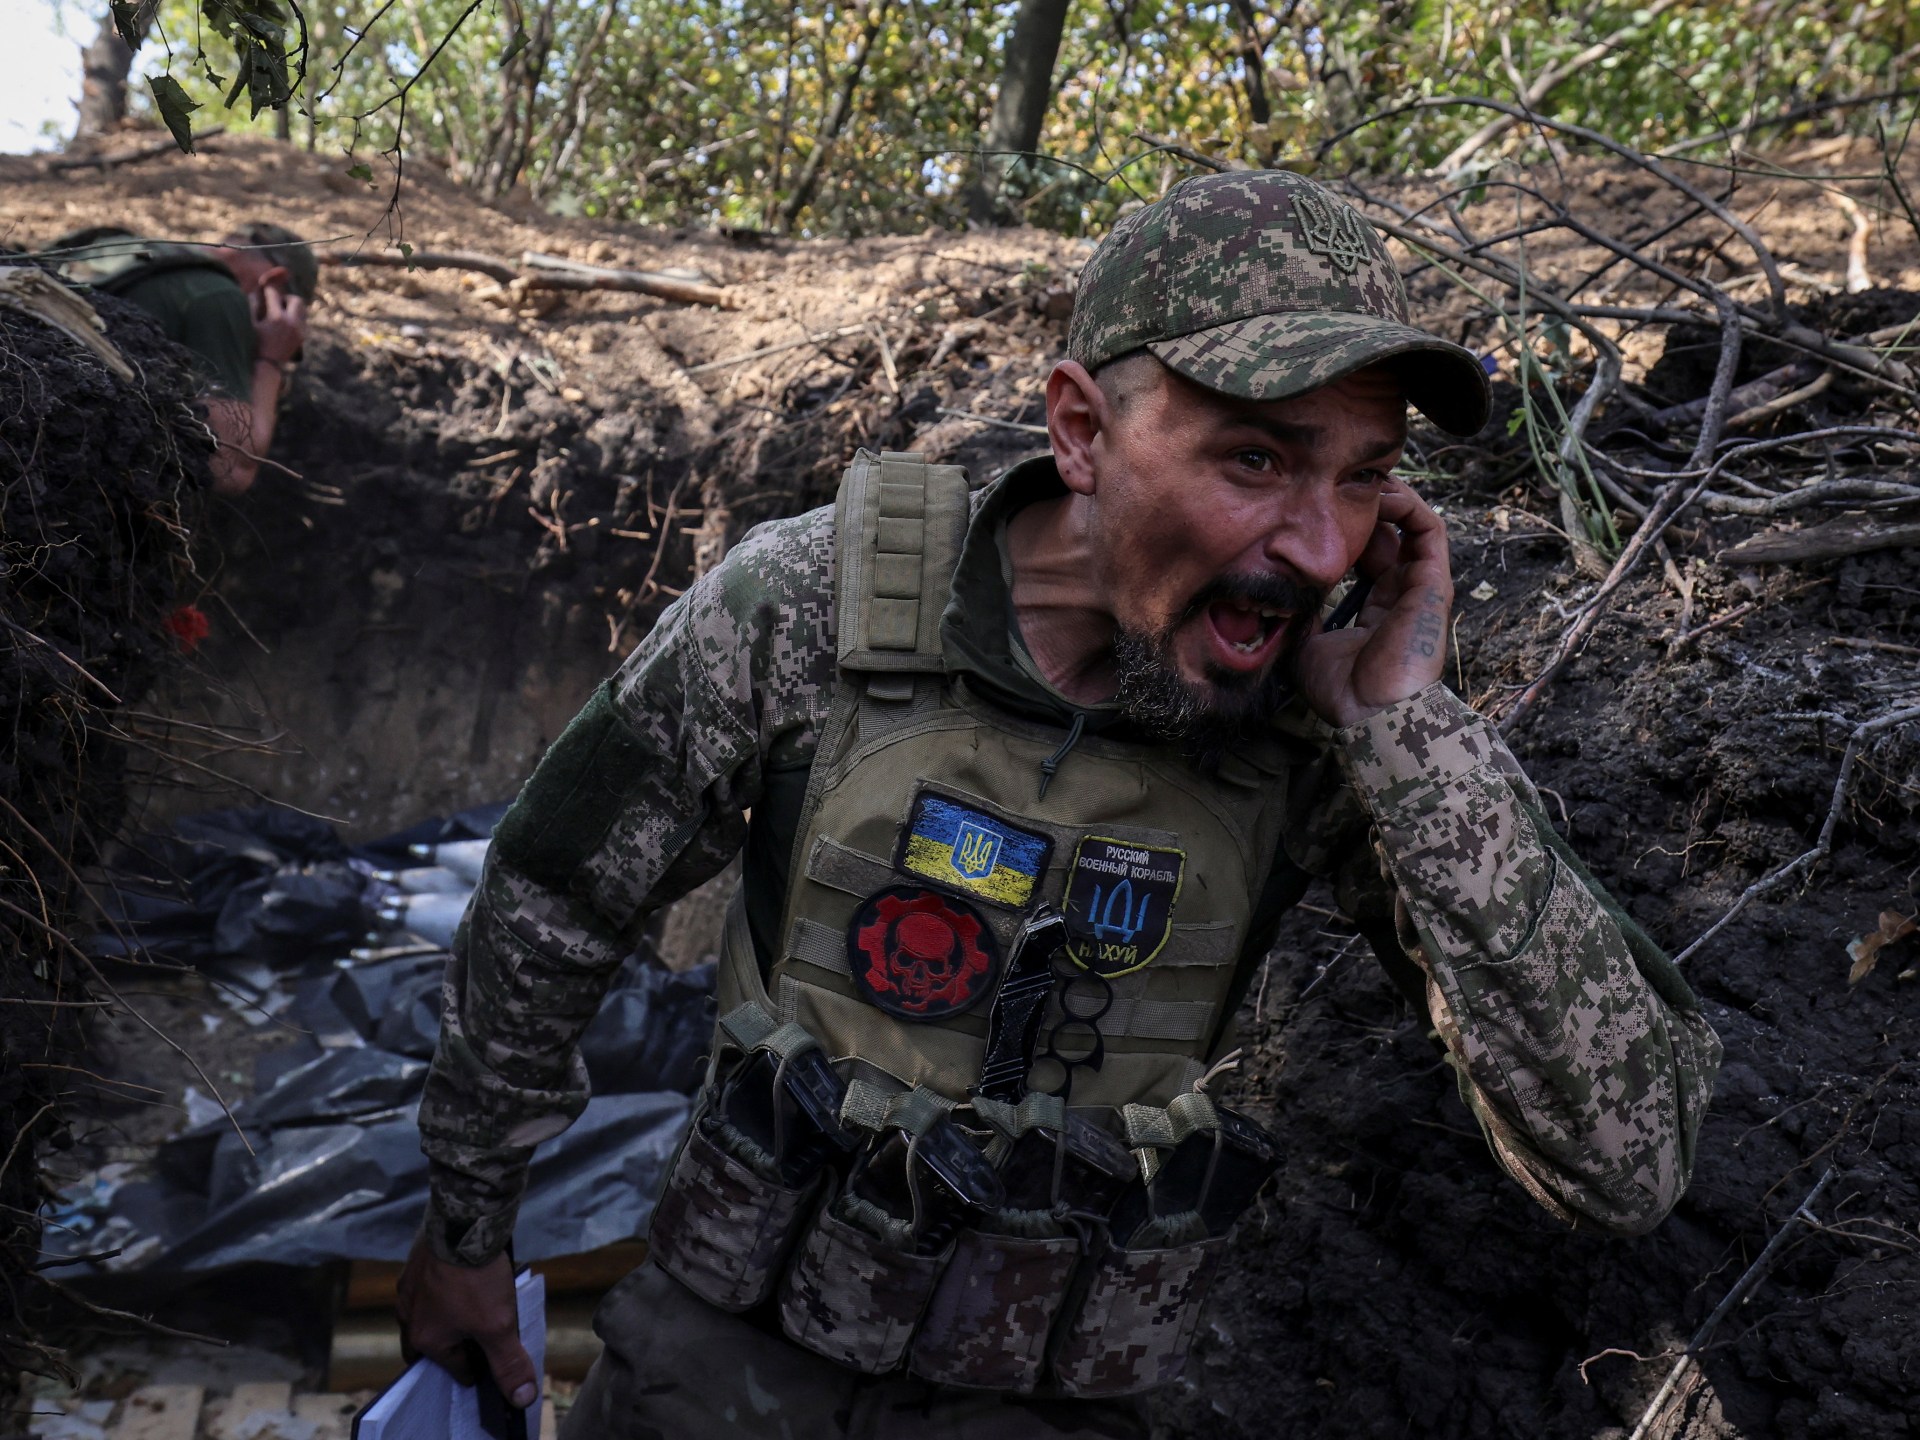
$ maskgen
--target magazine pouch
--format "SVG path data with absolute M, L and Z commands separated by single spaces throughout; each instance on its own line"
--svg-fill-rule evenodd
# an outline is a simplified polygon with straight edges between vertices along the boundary
M 766 1299 L 779 1275 L 795 1233 L 820 1187 L 818 1182 L 797 1189 L 768 1180 L 722 1149 L 698 1122 L 691 1127 L 655 1210 L 649 1236 L 650 1254 L 661 1267 L 710 1304 L 731 1312 L 746 1311 Z
M 781 1326 L 791 1340 L 839 1363 L 867 1373 L 884 1373 L 898 1368 L 954 1247 L 951 1241 L 937 1254 L 918 1254 L 910 1232 L 897 1230 L 886 1239 L 875 1233 L 874 1217 L 843 1196 L 820 1207 L 779 1290 Z
M 940 1384 L 1026 1393 L 1032 1391 L 1043 1375 L 1048 1336 L 1067 1294 L 1080 1249 L 1078 1236 L 1027 1237 L 968 1230 L 958 1233 L 952 1258 L 934 1291 L 912 1351 L 910 1369 L 917 1375 Z
M 1210 1237 L 1168 1247 L 1131 1249 L 1111 1248 L 1089 1264 L 1085 1297 L 1065 1331 L 1053 1367 L 1054 1383 L 1063 1394 L 1083 1398 L 1122 1396 L 1148 1390 L 1176 1381 L 1184 1371 L 1206 1294 L 1221 1264 L 1226 1237 Z
M 727 1016 L 721 1023 L 722 1051 L 654 1212 L 649 1237 L 650 1253 L 661 1267 L 710 1304 L 733 1313 L 752 1309 L 770 1295 L 800 1228 L 825 1184 L 825 1172 L 814 1165 L 803 1178 L 792 1174 L 768 1148 L 729 1120 L 727 1103 L 735 1088 L 720 1083 L 721 1061 L 730 1061 L 733 1075 L 749 1074 L 758 1055 L 786 1061 L 815 1047 L 798 1026 L 775 1026 L 760 1007 L 750 1004 Z

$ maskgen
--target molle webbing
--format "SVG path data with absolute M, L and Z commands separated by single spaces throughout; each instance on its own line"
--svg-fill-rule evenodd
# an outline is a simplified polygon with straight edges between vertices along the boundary
M 919 455 L 859 451 L 840 490 L 836 519 L 839 551 L 836 584 L 836 616 L 839 663 L 843 670 L 895 674 L 938 674 L 942 668 L 940 624 L 970 513 L 966 472 L 957 466 L 930 465 Z
M 1163 1151 L 1171 1151 L 1192 1134 L 1220 1128 L 1220 1120 L 1212 1100 L 1202 1091 L 1193 1088 L 1176 1095 L 1165 1108 L 1135 1103 L 1120 1108 L 1127 1146 L 1133 1150 L 1144 1174 L 1150 1181 L 1158 1171 Z
M 954 1102 L 923 1087 L 895 1090 L 856 1075 L 849 1083 L 840 1114 L 843 1122 L 875 1133 L 888 1129 L 898 1129 L 914 1137 L 924 1135 L 948 1115 L 954 1107 Z
M 1016 1139 L 1035 1129 L 1047 1129 L 1062 1133 L 1068 1125 L 1065 1100 L 1057 1095 L 1031 1090 L 1016 1104 L 993 1100 L 984 1096 L 974 1096 L 970 1102 L 972 1110 L 996 1131 L 1010 1139 Z
M 818 1042 L 803 1028 L 791 1022 L 781 1024 L 760 1003 L 749 1001 L 721 1017 L 719 1023 L 722 1030 L 742 1051 L 764 1050 L 783 1062 L 796 1055 L 818 1047 Z

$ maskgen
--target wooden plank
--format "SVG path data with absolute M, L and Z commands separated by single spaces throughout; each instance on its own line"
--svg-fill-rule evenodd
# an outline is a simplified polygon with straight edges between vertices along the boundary
M 646 1241 L 619 1242 L 594 1251 L 533 1262 L 530 1268 L 546 1278 L 549 1296 L 582 1293 L 598 1295 L 604 1293 L 642 1263 L 647 1255 Z M 371 1310 L 390 1311 L 395 1303 L 398 1277 L 403 1267 L 397 1262 L 353 1261 L 349 1267 L 343 1308 L 349 1312 Z
M 257 1416 L 292 1418 L 292 1387 L 287 1381 L 262 1381 L 239 1384 L 207 1429 L 211 1440 L 243 1440 L 243 1423 Z
M 293 1413 L 296 1419 L 310 1422 L 314 1425 L 313 1440 L 348 1440 L 353 1415 L 359 1407 L 350 1396 L 334 1393 L 295 1396 Z
M 195 1440 L 204 1399 L 204 1388 L 196 1385 L 150 1385 L 134 1391 L 125 1402 L 120 1420 L 112 1432 L 114 1440 Z

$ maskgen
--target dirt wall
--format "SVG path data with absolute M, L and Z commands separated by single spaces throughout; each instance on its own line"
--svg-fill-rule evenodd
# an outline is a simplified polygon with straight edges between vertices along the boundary
M 399 828 L 421 817 L 512 796 L 545 747 L 613 666 L 599 582 L 578 571 L 589 536 L 563 554 L 528 516 L 527 472 L 540 469 L 547 484 L 602 491 L 611 524 L 615 468 L 648 440 L 584 439 L 593 418 L 533 387 L 533 397 L 479 367 L 443 357 L 356 353 L 332 339 L 319 339 L 293 389 L 273 453 L 291 471 L 268 471 L 247 497 L 210 503 L 197 543 L 209 635 L 196 652 L 197 672 L 172 689 L 173 715 L 243 740 L 206 763 L 236 785 L 340 820 L 356 838 Z M 148 802 L 155 815 L 203 807 L 221 781 L 178 765 Z M 505 400 L 512 424 L 494 431 Z

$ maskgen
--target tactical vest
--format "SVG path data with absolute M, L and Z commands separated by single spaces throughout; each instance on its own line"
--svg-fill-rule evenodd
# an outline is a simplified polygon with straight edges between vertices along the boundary
M 1064 1129 L 1069 1113 L 1125 1141 L 1146 1174 L 1186 1136 L 1221 1121 L 1197 1085 L 1227 1030 L 1236 964 L 1279 842 L 1288 754 L 1283 741 L 1248 747 L 1205 776 L 1169 748 L 1086 737 L 1065 748 L 1060 728 L 1027 722 L 989 706 L 946 672 L 940 629 L 971 511 L 965 471 L 908 455 L 859 453 L 838 494 L 836 604 L 840 685 L 819 741 L 796 836 L 777 954 L 764 978 L 739 901 L 729 916 L 718 982 L 722 1029 L 701 1113 L 657 1210 L 652 1240 L 659 1262 L 718 1305 L 750 1309 L 780 1288 L 781 1321 L 792 1338 L 861 1370 L 912 1369 L 940 1382 L 1088 1396 L 1128 1393 L 1177 1378 L 1223 1238 L 1188 1232 L 1179 1245 L 1104 1250 L 1091 1230 L 1028 1213 L 963 1228 L 943 1253 L 928 1254 L 834 1190 L 781 1185 L 769 1158 L 712 1114 L 728 1071 L 759 1053 L 777 1074 L 814 1049 L 849 1083 L 840 1117 L 861 1132 L 925 1135 L 946 1115 L 971 1119 L 1001 1158 L 1035 1125 Z M 1081 1009 L 1069 978 L 1051 999 L 1042 1036 L 1075 1035 L 1055 1052 L 1065 1100 L 1035 1093 L 1015 1110 L 969 1099 L 982 1071 L 994 984 L 1027 919 L 1042 901 L 1067 917 L 1070 954 L 1095 1005 Z

